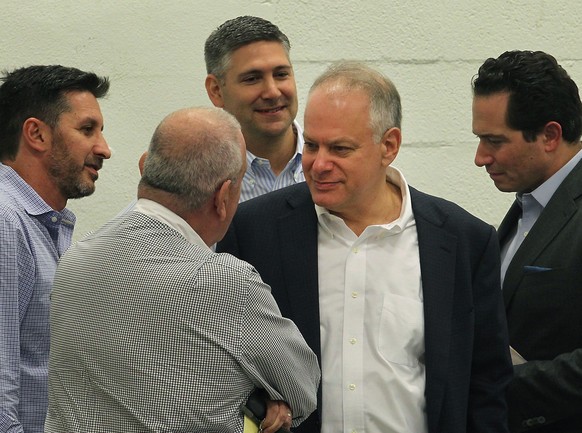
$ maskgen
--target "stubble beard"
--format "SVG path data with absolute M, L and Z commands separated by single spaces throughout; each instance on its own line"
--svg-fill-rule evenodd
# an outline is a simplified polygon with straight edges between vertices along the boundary
M 85 162 L 80 166 L 74 162 L 68 153 L 68 149 L 59 137 L 55 137 L 51 154 L 50 159 L 49 173 L 54 180 L 62 196 L 68 199 L 72 199 L 79 198 L 91 195 L 95 190 L 95 179 L 86 179 L 84 170 Z

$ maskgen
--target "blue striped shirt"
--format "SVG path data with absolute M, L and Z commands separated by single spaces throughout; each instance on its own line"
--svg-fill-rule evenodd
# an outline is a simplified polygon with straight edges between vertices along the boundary
M 273 173 L 268 159 L 257 157 L 247 150 L 247 169 L 244 176 L 241 190 L 240 203 L 272 191 L 301 182 L 305 180 L 301 163 L 302 151 L 304 142 L 302 130 L 298 123 L 294 122 L 293 126 L 297 133 L 296 148 L 296 152 L 282 172 L 277 176 Z
M 75 219 L 74 214 L 65 208 L 61 213 L 54 210 L 11 168 L 0 163 L 0 432 L 29 433 L 43 432 L 47 406 L 47 390 L 49 339 L 49 300 L 52 283 L 58 260 L 71 243 Z

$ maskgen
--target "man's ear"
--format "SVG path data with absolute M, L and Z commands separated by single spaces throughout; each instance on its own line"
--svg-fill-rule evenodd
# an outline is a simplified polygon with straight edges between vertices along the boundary
M 218 216 L 220 221 L 224 221 L 227 216 L 227 209 L 228 201 L 230 197 L 229 190 L 232 184 L 232 180 L 225 180 L 215 194 L 214 199 L 214 204 L 215 210 Z
M 27 118 L 23 124 L 22 129 L 22 137 L 24 141 L 29 147 L 38 152 L 42 152 L 50 149 L 52 140 L 52 132 L 50 127 L 44 122 L 36 118 Z
M 143 173 L 146 157 L 147 158 L 148 151 L 145 151 L 141 156 L 138 161 L 138 166 L 140 174 L 140 176 L 144 174 Z
M 562 128 L 559 123 L 554 121 L 549 121 L 544 127 L 542 131 L 543 137 L 544 148 L 546 152 L 552 152 L 556 150 L 562 141 Z
M 402 137 L 400 128 L 394 127 L 390 128 L 383 134 L 381 143 L 382 147 L 382 157 L 383 165 L 387 167 L 387 166 L 391 164 L 398 154 L 400 148 Z
M 206 76 L 205 85 L 209 99 L 210 99 L 214 106 L 221 108 L 224 108 L 224 103 L 221 86 L 219 78 L 212 74 Z

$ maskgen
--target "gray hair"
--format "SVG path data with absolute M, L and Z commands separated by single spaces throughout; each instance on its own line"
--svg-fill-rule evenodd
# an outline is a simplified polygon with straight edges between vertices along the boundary
M 386 131 L 393 127 L 401 128 L 402 112 L 400 95 L 392 81 L 376 70 L 362 63 L 350 61 L 340 61 L 332 64 L 317 78 L 311 87 L 309 93 L 310 94 L 317 88 L 325 86 L 343 91 L 362 90 L 370 97 L 370 124 L 375 142 L 379 142 Z
M 221 79 L 223 79 L 227 69 L 233 52 L 239 48 L 254 42 L 263 41 L 272 41 L 281 43 L 285 50 L 288 58 L 290 50 L 290 43 L 286 35 L 275 25 L 269 21 L 262 18 L 251 16 L 241 16 L 225 22 L 212 32 L 205 43 L 204 51 L 207 73 L 212 74 Z
M 152 137 L 144 167 L 141 183 L 148 186 L 174 194 L 191 210 L 199 209 L 210 198 L 223 182 L 230 179 L 234 183 L 238 182 L 243 162 L 239 143 L 240 137 L 240 124 L 232 115 L 221 109 L 204 107 L 183 109 L 169 115 L 157 127 Z

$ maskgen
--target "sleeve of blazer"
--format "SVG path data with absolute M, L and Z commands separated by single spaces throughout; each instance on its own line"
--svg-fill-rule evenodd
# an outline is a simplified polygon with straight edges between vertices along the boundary
M 550 361 L 531 361 L 514 367 L 515 377 L 508 389 L 508 401 L 510 409 L 509 417 L 510 429 L 515 432 L 524 431 L 546 424 L 556 423 L 567 418 L 571 419 L 573 414 L 577 414 L 578 428 L 582 427 L 582 421 L 580 417 L 582 406 L 582 347 L 572 352 L 561 355 Z
M 480 257 L 477 261 L 473 281 L 475 324 L 475 331 L 468 415 L 468 432 L 498 432 L 507 431 L 507 410 L 505 394 L 508 385 L 512 377 L 512 369 L 510 360 L 507 327 L 500 286 L 499 257 L 499 251 L 497 237 L 492 227 L 488 242 Z

